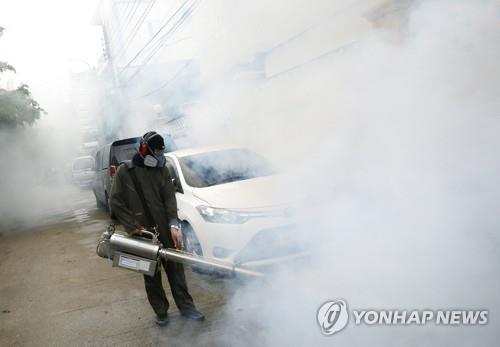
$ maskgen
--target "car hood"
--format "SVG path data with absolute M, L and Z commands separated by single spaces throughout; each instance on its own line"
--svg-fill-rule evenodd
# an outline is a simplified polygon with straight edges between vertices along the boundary
M 279 193 L 282 185 L 281 175 L 266 176 L 202 188 L 193 188 L 193 194 L 200 199 L 205 201 L 212 207 L 236 209 L 245 209 L 262 208 L 281 205 L 285 205 L 287 202 L 284 194 Z

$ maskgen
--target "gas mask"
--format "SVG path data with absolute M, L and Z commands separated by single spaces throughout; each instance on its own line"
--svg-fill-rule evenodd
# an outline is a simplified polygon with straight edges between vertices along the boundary
M 141 139 L 139 150 L 140 155 L 143 157 L 145 166 L 154 168 L 159 167 L 164 167 L 166 163 L 166 160 L 164 156 L 164 144 L 163 139 L 160 135 L 152 131 L 145 134 Z M 157 149 L 155 153 L 155 151 L 153 148 Z M 157 150 L 160 148 L 162 150 Z
M 151 154 L 147 154 L 144 158 L 144 165 L 150 167 L 164 167 L 166 162 L 166 160 L 163 154 L 163 150 L 161 153 L 156 156 L 155 156 Z

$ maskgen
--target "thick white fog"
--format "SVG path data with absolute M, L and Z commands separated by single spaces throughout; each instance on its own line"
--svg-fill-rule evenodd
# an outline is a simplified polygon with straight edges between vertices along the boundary
M 76 188 L 69 182 L 68 176 L 71 172 L 72 158 L 82 154 L 80 148 L 82 141 L 81 123 L 77 116 L 80 107 L 93 111 L 97 108 L 97 99 L 89 98 L 78 105 L 74 105 L 81 92 L 95 91 L 97 86 L 80 82 L 78 87 L 69 76 L 91 69 L 101 48 L 95 28 L 89 28 L 92 13 L 95 9 L 96 1 L 72 2 L 54 0 L 42 1 L 3 1 L 0 13 L 0 25 L 4 30 L 0 38 L 0 61 L 7 62 L 17 70 L 15 74 L 10 72 L 0 74 L 0 88 L 11 90 L 22 84 L 27 84 L 33 97 L 47 113 L 42 115 L 33 127 L 28 126 L 12 129 L 6 128 L 0 129 L 0 159 L 1 163 L 0 180 L 0 232 L 22 230 L 28 227 L 51 223 L 55 215 L 66 212 L 79 203 L 74 201 Z
M 303 17 L 317 16 L 320 28 L 310 28 L 323 35 L 299 40 L 289 56 L 282 55 L 276 65 L 289 66 L 288 58 L 297 63 L 297 54 L 307 58 L 307 50 L 316 52 L 341 30 L 328 10 L 336 6 L 323 2 L 324 7 L 301 4 L 262 5 L 259 11 L 248 10 L 256 3 L 220 9 L 214 18 L 232 18 L 213 22 L 225 36 L 210 41 L 210 54 L 198 58 L 209 69 L 204 99 L 193 112 L 194 138 L 208 141 L 233 141 L 265 151 L 289 176 L 284 188 L 292 196 L 301 196 L 304 206 L 299 213 L 315 220 L 305 231 L 319 248 L 313 264 L 304 268 L 291 268 L 265 285 L 251 285 L 234 297 L 225 321 L 236 326 L 258 326 L 255 339 L 269 345 L 324 343 L 417 345 L 470 344 L 494 345 L 498 337 L 495 308 L 499 303 L 498 206 L 500 163 L 498 158 L 500 89 L 499 6 L 495 1 L 416 1 L 405 7 L 402 22 L 396 27 L 374 27 L 361 39 L 350 42 L 345 47 L 264 82 L 239 81 L 223 75 L 224 66 L 247 61 L 253 57 L 242 53 L 265 49 L 270 35 L 278 36 L 285 25 L 287 34 L 304 30 Z M 485 327 L 348 327 L 335 337 L 321 337 L 315 318 L 316 311 L 325 300 L 343 297 L 354 308 L 439 309 L 443 308 L 490 309 L 490 324 Z
M 192 144 L 234 143 L 253 148 L 269 157 L 283 175 L 283 183 L 276 191 L 288 195 L 297 217 L 307 221 L 301 229 L 315 247 L 309 264 L 289 266 L 261 281 L 249 281 L 230 300 L 218 329 L 243 332 L 257 345 L 470 345 L 493 346 L 498 344 L 498 313 L 500 285 L 499 186 L 500 168 L 500 6 L 498 1 L 409 1 L 399 1 L 377 11 L 369 1 L 202 1 L 193 19 L 187 51 L 199 66 L 201 97 L 188 109 L 189 137 Z M 61 168 L 58 158 L 69 160 L 76 150 L 65 142 L 73 136 L 70 124 L 1 133 L 0 211 L 2 223 L 13 225 L 34 221 L 49 208 L 58 209 L 67 193 L 63 178 L 47 184 L 40 163 L 52 162 Z M 487 326 L 427 326 L 371 327 L 350 325 L 331 338 L 322 336 L 315 317 L 319 307 L 325 300 L 345 298 L 350 308 L 395 309 L 488 309 L 491 317 Z M 131 97 L 132 112 L 123 129 L 123 135 L 139 135 L 147 130 L 144 121 L 151 116 L 151 104 Z M 266 63 L 258 69 L 259 77 L 242 77 L 231 70 L 236 66 L 259 66 L 259 53 Z M 245 343 L 238 334 L 220 344 Z

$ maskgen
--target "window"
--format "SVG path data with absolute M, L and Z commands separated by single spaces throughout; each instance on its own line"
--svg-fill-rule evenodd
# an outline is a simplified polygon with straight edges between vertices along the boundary
M 109 167 L 110 153 L 110 145 L 106 145 L 103 150 L 102 165 L 102 169 L 106 169 Z
M 125 161 L 131 160 L 138 151 L 138 143 L 131 143 L 125 144 L 115 145 L 111 146 L 111 152 L 110 150 L 111 158 L 111 165 L 118 166 Z
M 97 171 L 101 170 L 101 163 L 102 155 L 102 151 L 98 151 L 95 158 L 95 168 Z
M 73 162 L 73 171 L 81 171 L 92 170 L 93 168 L 94 162 L 91 157 L 85 157 L 83 158 L 76 158 Z
M 182 172 L 187 184 L 193 187 L 200 188 L 249 179 L 273 174 L 271 167 L 265 159 L 256 153 L 246 149 L 228 149 L 182 157 L 179 159 Z

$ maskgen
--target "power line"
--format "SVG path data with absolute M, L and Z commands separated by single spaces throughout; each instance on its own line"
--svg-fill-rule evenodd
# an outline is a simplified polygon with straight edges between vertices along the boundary
M 125 42 L 121 50 L 117 53 L 116 58 L 122 57 L 121 56 L 125 53 L 135 37 L 138 32 L 140 28 L 143 24 L 149 13 L 154 6 L 157 0 L 151 0 L 148 5 L 147 5 L 145 10 L 139 18 L 139 19 L 134 26 L 131 31 L 127 38 L 126 37 Z
M 155 93 L 164 88 L 170 84 L 177 79 L 180 75 L 186 68 L 192 64 L 193 60 L 191 60 L 182 66 L 173 76 L 173 77 L 166 82 L 160 86 L 141 96 L 142 97 L 140 98 L 149 96 Z
M 155 4 L 157 0 L 151 0 L 148 4 L 136 23 L 130 32 L 128 36 L 125 41 L 123 48 L 120 53 L 120 56 L 124 54 L 134 38 L 140 28 L 149 14 L 149 13 Z
M 146 44 L 136 55 L 123 69 L 122 71 L 126 69 L 130 64 L 134 60 L 144 51 L 147 49 L 155 50 L 157 44 L 165 37 L 165 35 L 161 36 L 156 42 L 151 45 L 153 46 L 148 47 L 153 41 L 167 25 L 171 22 L 174 17 L 176 17 L 189 1 L 190 0 L 186 0 L 167 20 Z M 193 6 L 192 4 L 181 16 L 181 17 L 177 22 L 173 24 L 172 28 L 168 31 L 167 34 L 172 31 L 172 29 L 178 26 L 179 22 L 183 20 L 185 15 Z M 139 66 L 144 66 L 144 62 L 148 61 L 152 58 L 148 56 Z M 128 80 L 130 80 L 139 72 L 137 72 Z
M 132 0 L 129 0 L 126 5 L 123 12 L 127 12 L 127 11 L 129 8 L 132 2 Z M 124 20 L 126 20 L 128 17 L 130 13 L 129 11 L 127 14 L 128 15 L 126 15 Z M 135 3 L 138 0 L 134 0 Z
M 122 71 L 124 70 L 132 64 L 140 55 L 151 43 L 160 33 L 170 22 L 182 9 L 190 0 L 186 0 L 174 13 L 173 15 L 169 17 L 166 21 L 152 37 L 148 41 L 134 56 L 123 68 Z
M 304 62 L 298 64 L 276 73 L 267 77 L 268 80 L 273 79 L 279 76 L 298 69 L 309 64 L 313 62 L 318 61 L 333 54 L 339 53 L 344 51 L 357 45 L 362 41 L 360 40 L 355 40 L 340 46 L 336 47 L 325 52 Z
M 135 15 L 135 13 L 137 10 L 140 4 L 140 0 L 134 0 L 132 7 L 129 11 L 125 16 L 123 20 L 123 22 L 127 22 L 123 25 L 120 19 L 121 15 L 119 13 L 118 16 L 118 22 L 116 26 L 115 25 L 114 29 L 115 30 L 110 30 L 109 36 L 110 42 L 116 41 L 118 44 L 118 40 L 120 36 L 120 32 L 126 29 L 126 28 L 129 24 L 131 20 Z M 125 12 L 128 7 L 129 7 L 130 3 L 129 1 L 124 11 Z M 113 27 L 109 28 L 113 29 Z
M 127 14 L 124 20 L 125 21 L 127 21 L 127 25 L 129 23 L 135 14 L 136 11 L 140 4 L 140 0 L 133 0 L 133 4 L 131 9 Z M 128 3 L 130 4 L 132 1 L 132 0 Z
M 149 56 L 141 63 L 139 68 L 133 73 L 133 75 L 128 78 L 127 83 L 131 81 L 135 76 L 139 74 L 142 70 L 151 60 L 166 43 L 166 39 L 178 30 L 194 11 L 201 1 L 202 0 L 196 0 L 183 14 L 179 20 L 156 42 L 156 47 L 153 48 Z
M 170 36 L 175 33 L 175 31 L 179 29 L 179 28 L 188 18 L 194 11 L 201 1 L 202 0 L 195 0 L 187 10 L 183 13 L 181 17 L 172 27 L 172 28 L 163 35 L 154 43 L 155 47 L 151 48 L 151 50 L 158 51 L 158 49 L 166 45 L 167 44 L 166 39 Z

